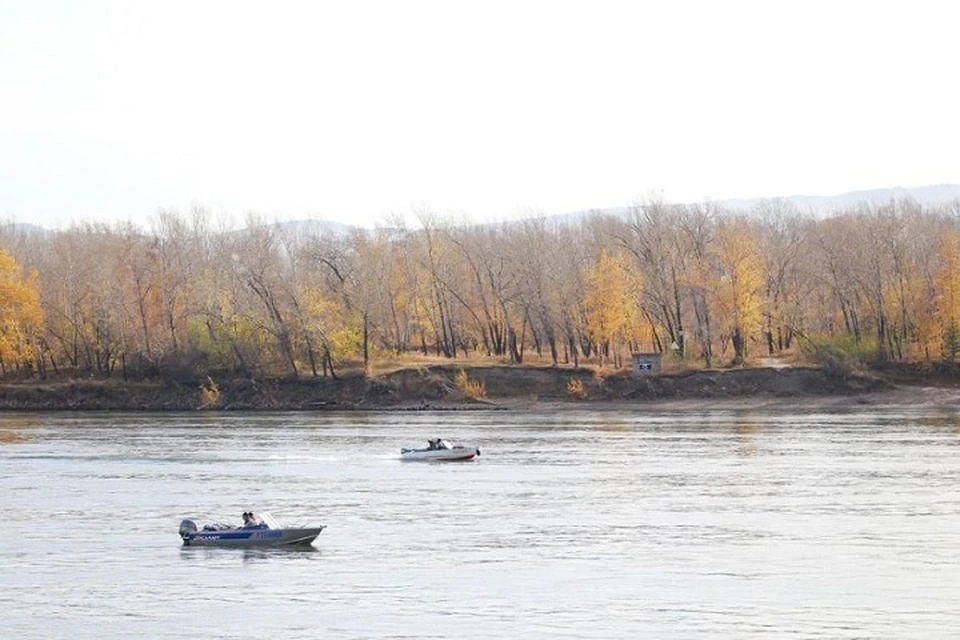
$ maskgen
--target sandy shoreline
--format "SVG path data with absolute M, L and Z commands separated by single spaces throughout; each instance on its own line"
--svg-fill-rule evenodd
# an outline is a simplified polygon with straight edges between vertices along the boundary
M 502 410 L 545 413 L 575 411 L 601 412 L 606 411 L 688 411 L 692 412 L 760 410 L 764 411 L 805 412 L 929 407 L 960 410 L 960 389 L 925 386 L 898 385 L 892 389 L 854 394 L 834 395 L 804 395 L 792 397 L 772 397 L 765 395 L 751 395 L 721 398 L 696 398 L 641 400 L 621 400 L 605 399 L 584 401 L 527 399 L 514 398 L 484 402 L 438 402 L 416 405 L 370 408 L 376 411 L 472 411 Z

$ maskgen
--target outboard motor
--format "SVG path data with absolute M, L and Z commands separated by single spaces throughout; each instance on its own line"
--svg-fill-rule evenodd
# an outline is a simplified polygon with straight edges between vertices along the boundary
M 189 519 L 185 519 L 181 521 L 179 529 L 179 533 L 182 539 L 186 540 L 188 536 L 197 532 L 198 528 L 195 522 Z

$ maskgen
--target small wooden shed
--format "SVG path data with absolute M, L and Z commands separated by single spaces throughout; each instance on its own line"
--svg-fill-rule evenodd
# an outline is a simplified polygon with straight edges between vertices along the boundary
M 662 366 L 662 354 L 658 353 L 632 353 L 632 371 L 636 373 L 649 374 L 661 372 Z

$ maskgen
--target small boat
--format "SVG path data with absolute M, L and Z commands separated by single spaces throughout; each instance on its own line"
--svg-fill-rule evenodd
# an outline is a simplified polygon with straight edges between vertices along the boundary
M 305 546 L 310 545 L 327 525 L 301 528 L 288 528 L 280 526 L 269 514 L 258 515 L 251 512 L 244 512 L 244 524 L 239 526 L 219 523 L 209 523 L 199 527 L 193 520 L 185 519 L 181 521 L 179 531 L 184 546 L 214 546 L 247 548 L 252 547 Z
M 420 449 L 401 448 L 401 460 L 422 461 L 466 461 L 480 455 L 480 449 L 476 447 L 452 446 L 442 438 L 428 441 L 428 447 Z

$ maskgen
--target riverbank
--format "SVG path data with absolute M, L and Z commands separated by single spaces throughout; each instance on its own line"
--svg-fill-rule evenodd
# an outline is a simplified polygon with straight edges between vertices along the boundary
M 859 406 L 914 405 L 960 406 L 960 390 L 951 375 L 899 368 L 856 375 L 842 375 L 811 367 L 757 368 L 676 372 L 652 376 L 625 372 L 609 373 L 587 368 L 435 365 L 402 369 L 373 377 L 357 374 L 333 378 L 285 379 L 248 379 L 173 381 L 70 380 L 38 382 L 30 381 L 0 385 L 0 411 L 197 411 L 369 410 L 388 411 L 532 409 L 545 410 L 621 408 L 627 404 L 641 408 L 684 409 L 727 408 L 839 408 Z

